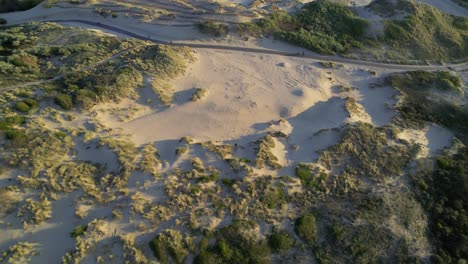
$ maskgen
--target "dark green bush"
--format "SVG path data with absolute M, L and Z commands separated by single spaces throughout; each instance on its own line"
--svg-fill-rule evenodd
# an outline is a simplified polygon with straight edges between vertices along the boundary
M 14 116 L 10 116 L 5 118 L 5 122 L 9 124 L 10 125 L 21 125 L 25 123 L 25 119 L 26 120 L 24 116 L 16 115 Z
M 228 34 L 229 30 L 228 26 L 224 24 L 218 23 L 211 21 L 206 21 L 204 22 L 196 22 L 195 27 L 202 33 L 212 35 L 218 37 L 224 36 Z
M 285 233 L 275 233 L 270 236 L 269 240 L 269 244 L 272 251 L 276 253 L 281 253 L 286 251 L 293 247 L 294 243 L 294 240 L 289 234 Z
M 7 20 L 3 18 L 0 18 L 0 25 L 3 25 L 7 24 Z
M 15 105 L 15 109 L 20 112 L 25 113 L 29 112 L 31 109 L 31 107 L 29 105 L 22 101 L 18 102 L 16 102 Z
M 183 263 L 185 259 L 189 252 L 188 238 L 183 236 L 180 232 L 172 229 L 168 229 L 162 233 L 158 234 L 154 239 L 150 241 L 149 245 L 155 256 L 162 263 L 175 263 L 179 264 Z
M 270 263 L 270 249 L 266 240 L 259 239 L 250 231 L 258 225 L 255 222 L 243 220 L 235 220 L 231 225 L 221 229 L 216 234 L 216 242 L 214 246 L 200 251 L 199 255 L 195 258 L 195 263 L 205 263 L 203 264 L 220 263 Z
M 64 94 L 60 94 L 56 96 L 54 100 L 56 104 L 60 106 L 61 107 L 66 110 L 70 110 L 73 106 L 72 96 Z
M 81 225 L 74 228 L 74 229 L 70 234 L 71 237 L 75 238 L 84 234 L 87 230 L 88 226 L 86 225 Z
M 462 263 L 463 259 L 468 259 L 468 216 L 467 212 L 468 206 L 468 190 L 467 186 L 468 178 L 468 147 L 463 147 L 457 153 L 452 156 L 448 155 L 442 157 L 437 160 L 436 167 L 433 172 L 425 172 L 414 175 L 413 180 L 417 195 L 425 207 L 430 217 L 430 229 L 433 235 L 433 241 L 436 248 L 433 259 L 435 263 Z
M 316 219 L 314 215 L 310 214 L 307 214 L 297 219 L 295 223 L 295 231 L 298 236 L 305 242 L 310 245 L 314 245 L 317 239 L 317 234 Z
M 18 130 L 13 129 L 11 130 L 7 130 L 5 134 L 7 139 L 14 141 L 25 137 L 25 134 L 22 132 Z

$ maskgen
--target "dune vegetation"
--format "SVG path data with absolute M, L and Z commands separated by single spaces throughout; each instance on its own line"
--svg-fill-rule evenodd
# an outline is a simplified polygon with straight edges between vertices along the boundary
M 468 18 L 464 17 L 454 17 L 443 12 L 431 6 L 419 3 L 402 1 L 406 4 L 401 7 L 408 15 L 402 19 L 390 19 L 384 20 L 384 32 L 380 41 L 389 46 L 392 50 L 391 52 L 402 56 L 407 56 L 411 59 L 423 59 L 444 61 L 461 60 L 468 58 Z M 399 10 L 398 7 L 394 8 L 386 8 L 382 7 L 382 9 L 389 10 Z M 378 8 L 376 3 L 373 9 Z
M 369 23 L 365 20 L 360 18 L 344 5 L 326 0 L 319 0 L 306 4 L 299 10 L 297 14 L 290 15 L 283 11 L 279 11 L 272 14 L 267 17 L 256 22 L 247 23 L 238 25 L 237 29 L 241 34 L 258 36 L 267 35 L 271 35 L 297 45 L 317 52 L 326 54 L 339 53 L 344 53 L 353 48 L 361 46 L 365 30 Z
M 461 76 L 445 71 L 403 71 L 328 62 L 312 63 L 304 58 L 255 54 L 257 61 L 270 60 L 272 66 L 259 67 L 269 79 L 261 79 L 239 63 L 200 72 L 199 65 L 206 67 L 216 56 L 176 45 L 158 45 L 140 40 L 119 38 L 101 32 L 70 28 L 51 23 L 30 23 L 0 28 L 0 233 L 0 262 L 35 262 L 50 257 L 52 262 L 75 263 L 339 263 L 464 263 L 467 258 L 466 188 L 468 159 L 468 115 L 464 100 L 466 87 Z M 410 58 L 423 59 L 434 53 L 439 60 L 452 60 L 466 55 L 465 22 L 416 3 L 397 2 L 408 15 L 397 20 L 379 0 L 370 7 L 385 18 L 383 35 L 372 39 L 368 34 L 371 24 L 346 6 L 327 0 L 318 0 L 304 5 L 295 15 L 277 11 L 255 22 L 238 24 L 236 30 L 247 36 L 272 36 L 320 53 L 354 55 L 367 49 L 386 47 Z M 227 140 L 207 136 L 200 138 L 188 133 L 181 137 L 139 138 L 121 128 L 137 120 L 159 124 L 171 134 L 191 123 L 204 132 L 216 129 L 212 114 L 228 115 L 230 111 L 242 118 L 255 120 L 241 135 L 230 135 L 242 121 L 226 122 Z M 449 141 L 425 156 L 421 149 L 430 147 L 428 131 L 435 123 L 450 134 Z M 222 37 L 228 33 L 227 25 L 204 21 L 196 26 L 200 32 Z M 221 77 L 221 82 L 205 83 L 189 74 L 222 75 L 236 70 L 242 71 L 244 79 Z M 281 78 L 287 78 L 289 97 L 277 95 L 278 90 L 265 90 Z M 262 115 L 261 108 L 278 112 L 278 119 L 257 121 L 251 116 Z M 269 94 L 279 97 L 278 105 L 259 98 Z M 162 133 L 143 124 L 135 126 L 137 130 Z M 408 139 L 401 135 L 408 131 L 424 135 Z M 365 121 L 349 118 L 360 113 L 370 116 Z M 250 92 L 261 82 L 262 96 Z M 387 121 L 379 125 L 383 112 L 391 112 Z M 172 124 L 160 117 L 155 114 L 169 114 Z M 183 116 L 170 116 L 183 108 Z M 439 25 L 448 33 L 443 36 L 438 30 Z M 317 82 L 304 82 L 303 75 Z M 62 244 L 49 248 L 50 241 Z
M 415 60 L 448 61 L 467 59 L 468 55 L 468 19 L 464 17 L 455 17 L 447 14 L 429 5 L 403 0 L 394 1 L 390 0 L 382 0 L 371 2 L 369 8 L 383 17 L 383 32 L 372 33 L 371 21 L 358 16 L 353 9 L 338 2 L 327 0 L 319 0 L 304 5 L 297 13 L 289 14 L 283 11 L 274 12 L 266 17 L 253 22 L 239 24 L 236 30 L 242 34 L 259 37 L 264 36 L 272 36 L 313 51 L 325 54 L 346 54 L 376 60 L 404 61 Z

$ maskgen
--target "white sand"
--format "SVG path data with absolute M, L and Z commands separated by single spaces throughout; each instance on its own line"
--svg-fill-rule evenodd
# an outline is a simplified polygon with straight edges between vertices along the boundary
M 426 129 L 422 130 L 406 129 L 397 136 L 400 138 L 416 144 L 420 144 L 421 148 L 420 152 L 418 153 L 418 157 L 427 157 L 436 155 L 441 154 L 441 152 L 445 147 L 449 147 L 452 143 L 453 137 L 453 133 L 447 129 L 437 125 L 429 125 Z

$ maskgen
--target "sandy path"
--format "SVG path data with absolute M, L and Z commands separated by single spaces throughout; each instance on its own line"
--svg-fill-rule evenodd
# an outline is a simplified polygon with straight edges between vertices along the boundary
M 229 50 L 246 52 L 267 54 L 298 57 L 322 61 L 326 61 L 372 67 L 376 67 L 388 69 L 403 70 L 435 70 L 446 69 L 447 67 L 451 67 L 455 70 L 460 71 L 465 69 L 468 67 L 468 63 L 437 65 L 410 65 L 394 64 L 378 62 L 365 61 L 354 59 L 350 59 L 332 55 L 319 55 L 314 53 L 308 52 L 306 54 L 298 52 L 272 50 L 256 48 L 230 46 L 222 45 L 175 42 L 169 42 L 143 36 L 133 32 L 128 31 L 124 29 L 101 23 L 78 19 L 71 19 L 67 20 L 49 20 L 49 22 L 62 23 L 78 23 L 88 25 L 95 27 L 101 28 L 142 40 L 150 41 L 156 44 L 162 44 L 176 46 L 186 46 L 198 49 L 208 49 Z M 302 51 L 302 48 L 299 47 L 296 49 Z

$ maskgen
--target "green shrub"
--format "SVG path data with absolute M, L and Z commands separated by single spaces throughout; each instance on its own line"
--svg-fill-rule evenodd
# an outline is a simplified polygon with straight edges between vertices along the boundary
M 20 125 L 24 124 L 26 119 L 25 118 L 24 116 L 16 115 L 14 116 L 10 116 L 5 118 L 5 122 L 10 125 Z
M 60 94 L 56 96 L 54 100 L 57 105 L 58 105 L 62 108 L 66 110 L 70 110 L 73 106 L 73 101 L 71 96 L 69 95 L 64 94 Z
M 228 34 L 229 30 L 228 26 L 224 24 L 218 23 L 211 21 L 207 21 L 203 22 L 196 22 L 195 27 L 202 33 L 212 35 L 216 37 L 219 37 L 224 36 Z
M 289 234 L 285 233 L 275 233 L 270 236 L 269 240 L 269 244 L 272 251 L 276 253 L 281 253 L 286 251 L 293 247 L 294 243 L 294 240 Z
M 74 229 L 70 234 L 71 237 L 76 238 L 76 237 L 84 235 L 88 228 L 88 226 L 86 225 L 81 225 L 74 228 Z
M 295 231 L 298 236 L 305 242 L 310 245 L 314 245 L 317 239 L 317 234 L 316 219 L 314 215 L 310 214 L 307 214 L 303 216 L 298 218 L 295 223 Z
M 162 233 L 157 235 L 154 239 L 150 241 L 150 247 L 154 254 L 157 259 L 162 263 L 171 263 L 171 259 L 176 263 L 180 264 L 184 262 L 185 259 L 189 252 L 189 238 L 182 235 L 178 230 L 168 229 Z
M 257 225 L 255 222 L 243 220 L 235 220 L 231 225 L 221 229 L 216 234 L 216 242 L 214 246 L 200 251 L 200 253 L 195 259 L 195 263 L 202 263 L 206 264 L 217 263 L 270 263 L 270 249 L 266 240 L 259 239 L 258 236 L 251 232 Z
M 296 176 L 300 179 L 301 183 L 304 187 L 308 189 L 313 190 L 325 191 L 326 187 L 326 181 L 328 178 L 328 174 L 324 171 L 319 169 L 319 168 L 312 165 L 300 163 L 295 169 Z
M 3 18 L 0 18 L 0 25 L 3 25 L 7 24 L 7 20 Z
M 261 197 L 260 201 L 265 204 L 268 208 L 272 209 L 277 208 L 286 203 L 287 202 L 287 198 L 286 193 L 283 188 L 277 187 L 276 187 L 269 190 Z
M 29 112 L 31 109 L 31 107 L 29 105 L 22 101 L 18 102 L 16 102 L 15 105 L 15 109 L 20 112 L 25 113 Z

